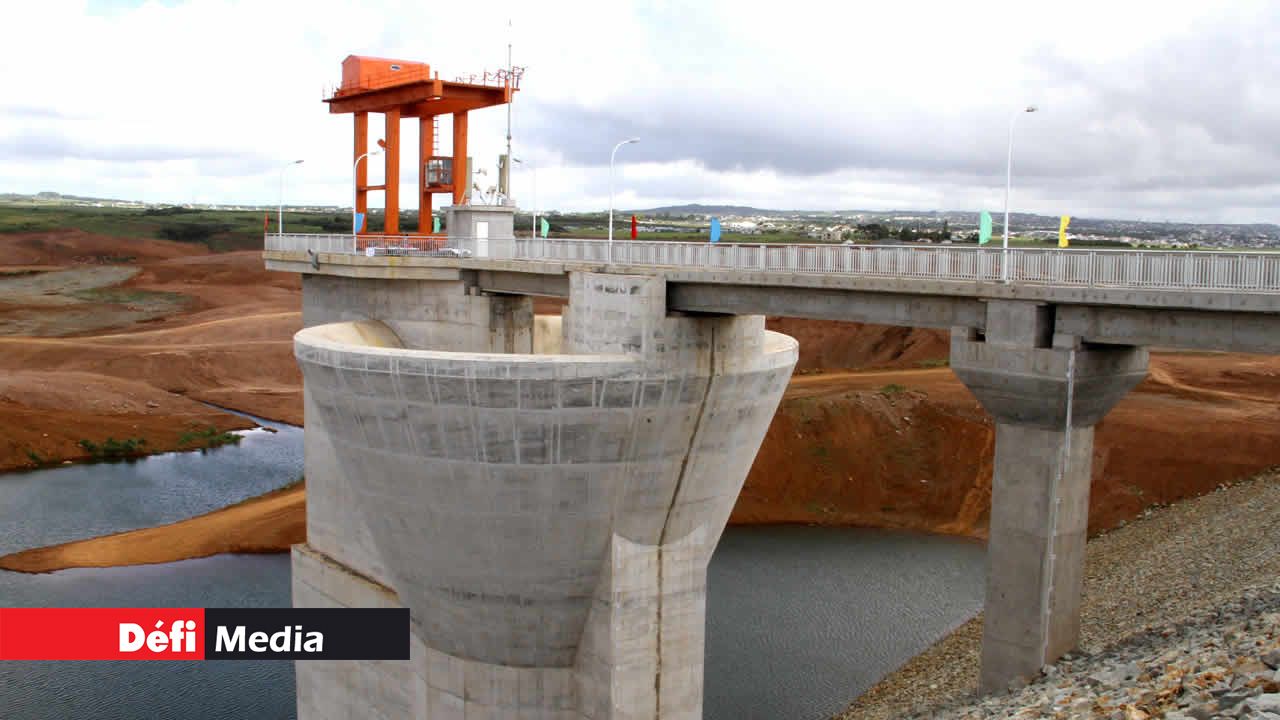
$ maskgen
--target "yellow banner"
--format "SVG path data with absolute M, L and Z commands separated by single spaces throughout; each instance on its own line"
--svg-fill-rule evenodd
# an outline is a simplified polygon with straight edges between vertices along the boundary
M 1060 219 L 1059 239 L 1058 246 L 1065 249 L 1069 244 L 1066 231 L 1070 222 L 1070 216 L 1064 215 Z

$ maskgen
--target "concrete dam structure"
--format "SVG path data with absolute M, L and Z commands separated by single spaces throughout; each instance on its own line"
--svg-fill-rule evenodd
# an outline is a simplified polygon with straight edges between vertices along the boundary
M 302 274 L 306 331 L 297 337 L 307 385 L 308 544 L 294 550 L 295 605 L 410 605 L 419 620 L 414 663 L 299 664 L 299 717 L 333 717 L 349 710 L 378 717 L 465 717 L 458 708 L 504 708 L 497 717 L 537 716 L 549 704 L 565 717 L 698 717 L 701 696 L 702 572 L 783 387 L 752 377 L 777 371 L 783 383 L 795 345 L 761 332 L 760 315 L 950 329 L 952 369 L 993 417 L 996 427 L 980 688 L 993 692 L 1055 660 L 1077 644 L 1095 425 L 1147 373 L 1147 347 L 1280 354 L 1280 255 L 1268 253 L 1034 249 L 986 250 L 980 247 L 800 245 L 514 238 L 508 207 L 449 207 L 448 254 L 437 236 L 266 235 L 264 258 L 269 269 Z M 624 425 L 612 377 L 625 357 L 644 366 L 625 440 L 606 448 L 615 430 L 585 441 L 568 418 L 550 436 L 537 415 L 587 401 L 559 374 L 555 408 L 524 405 L 530 353 L 547 364 L 593 362 L 591 400 L 601 430 Z M 443 470 L 428 474 L 402 460 L 446 437 L 480 438 L 495 429 L 512 443 L 465 458 L 431 455 Z M 395 379 L 401 367 L 452 378 L 490 369 L 516 380 L 516 390 L 494 391 L 485 383 L 458 384 Z M 447 548 L 434 528 L 466 526 L 459 493 L 483 486 L 489 491 L 468 496 L 476 539 L 502 545 Z M 529 518 L 505 508 L 567 503 L 537 535 L 541 550 L 522 547 Z M 532 315 L 529 295 L 569 299 L 563 327 Z M 540 488 L 567 493 L 557 501 L 522 496 L 505 484 L 526 466 Z M 610 469 L 566 460 L 565 447 L 617 459 L 607 490 L 593 484 Z M 466 563 L 492 563 L 493 576 L 520 571 L 525 581 L 469 589 L 477 577 Z M 568 509 L 601 501 L 599 492 L 610 493 L 609 529 Z M 427 417 L 425 437 L 379 434 L 389 428 L 410 428 Z M 461 355 L 415 361 L 395 346 Z M 532 619 L 550 616 L 565 623 L 538 625 L 532 645 L 521 633 Z M 526 452 L 555 455 L 560 465 L 521 465 Z M 588 568 L 585 552 L 602 558 L 588 578 L 568 567 Z M 514 633 L 500 650 L 486 627 Z M 565 563 L 560 572 L 526 559 L 535 556 Z M 482 359 L 492 352 L 513 353 L 497 366 Z M 408 480 L 371 479 L 391 467 Z M 668 401 L 685 405 L 700 418 L 692 422 Z M 590 603 L 564 595 L 590 587 Z M 489 409 L 521 408 L 511 420 Z M 396 481 L 394 498 L 375 497 Z M 671 500 L 660 523 L 659 497 Z
M 575 272 L 563 317 L 535 317 L 529 296 L 481 294 L 460 279 L 377 279 L 304 274 L 304 328 L 295 338 L 295 352 L 305 377 L 308 542 L 293 551 L 294 603 L 301 607 L 409 607 L 412 620 L 411 661 L 297 663 L 299 718 L 701 718 L 706 568 L 798 358 L 794 339 L 764 329 L 764 316 L 688 316 L 670 312 L 662 276 Z

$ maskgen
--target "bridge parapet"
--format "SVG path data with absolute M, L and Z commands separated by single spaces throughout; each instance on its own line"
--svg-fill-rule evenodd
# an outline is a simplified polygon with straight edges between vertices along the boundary
M 438 236 L 364 236 L 277 234 L 264 236 L 266 251 L 439 256 L 452 253 L 464 267 L 468 260 L 510 260 L 585 263 L 632 268 L 648 266 L 658 270 L 675 268 L 840 276 L 844 275 L 1003 284 L 1007 263 L 1009 283 L 1085 288 L 1124 288 L 1183 291 L 1233 291 L 1280 294 L 1280 252 L 1176 251 L 1109 249 L 1013 248 L 1007 250 L 955 245 L 865 245 L 709 243 L 650 241 L 609 242 L 597 239 L 489 238 L 450 237 L 445 245 Z M 455 249 L 447 253 L 439 252 L 445 247 Z

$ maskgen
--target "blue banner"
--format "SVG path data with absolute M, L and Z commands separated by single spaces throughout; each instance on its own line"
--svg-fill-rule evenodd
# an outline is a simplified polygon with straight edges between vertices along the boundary
M 714 243 L 719 241 L 721 234 L 721 225 L 718 218 L 712 218 L 710 229 L 710 242 Z
M 358 233 L 363 229 L 365 214 L 363 213 L 354 213 L 354 223 L 353 232 Z

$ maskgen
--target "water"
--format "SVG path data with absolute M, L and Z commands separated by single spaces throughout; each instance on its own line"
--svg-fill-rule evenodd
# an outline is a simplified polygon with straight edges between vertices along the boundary
M 710 720 L 829 717 L 880 678 L 980 608 L 984 578 L 982 545 L 956 539 L 879 531 L 797 527 L 733 528 L 726 531 L 710 567 L 704 716 Z M 0 476 L 0 553 L 179 520 L 265 492 L 296 479 L 302 473 L 301 429 L 258 420 L 279 432 L 250 431 L 241 444 L 201 453 L 168 454 L 126 464 L 75 466 Z M 207 720 L 294 718 L 294 679 L 291 661 L 208 661 L 204 662 L 0 662 L 0 717 L 37 720 L 88 717 L 125 720 L 144 717 Z M 281 607 L 290 605 L 288 556 L 225 556 L 135 568 L 79 569 L 34 576 L 0 571 L 0 606 L 209 607 Z
M 98 718 L 104 720 L 170 719 L 174 720 L 269 719 L 294 717 L 294 673 L 291 661 L 222 661 L 192 662 L 0 662 L 0 716 L 7 720 L 70 720 L 74 718 Z M 35 576 L 0 571 L 0 605 L 24 607 L 257 607 L 288 606 L 290 595 L 289 556 L 227 555 L 168 564 L 106 569 L 76 569 Z
M 727 529 L 709 567 L 704 717 L 710 720 L 740 720 L 786 718 L 827 718 L 840 711 L 860 693 L 980 610 L 985 584 L 984 547 L 979 543 L 938 536 L 874 530 L 785 526 Z
M 128 462 L 69 465 L 35 471 L 0 474 L 0 555 L 35 547 L 173 522 L 220 508 L 286 485 L 303 475 L 302 428 L 251 418 L 266 428 L 241 432 L 242 442 L 200 452 L 165 453 Z

